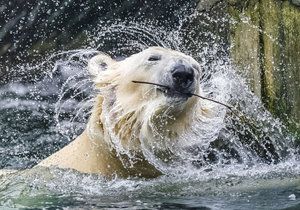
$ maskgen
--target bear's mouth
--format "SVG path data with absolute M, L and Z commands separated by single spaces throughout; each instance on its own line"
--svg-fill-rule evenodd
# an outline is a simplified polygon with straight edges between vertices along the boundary
M 157 90 L 162 92 L 167 96 L 175 98 L 182 98 L 186 100 L 190 97 L 195 96 L 199 98 L 213 102 L 223 106 L 227 108 L 232 111 L 234 111 L 234 107 L 218 101 L 213 99 L 208 98 L 197 94 L 195 93 L 187 92 L 183 92 L 175 89 L 168 86 L 156 83 L 143 81 L 136 81 L 134 80 L 131 82 L 141 84 L 153 85 L 157 86 Z M 235 112 L 232 113 L 236 114 Z M 238 113 L 237 116 L 239 117 Z M 236 109 L 235 111 L 237 111 Z
M 166 85 L 156 83 L 141 81 L 131 81 L 134 83 L 147 84 L 151 85 L 155 85 L 156 86 L 156 90 L 163 93 L 166 97 L 171 98 L 183 100 L 186 100 L 191 97 L 196 95 L 196 94 L 189 92 L 184 92 L 171 87 Z
M 193 96 L 193 94 L 188 92 L 182 92 L 177 90 L 170 87 L 157 87 L 156 89 L 160 92 L 161 92 L 168 98 L 179 100 L 183 100 L 185 101 L 192 96 Z

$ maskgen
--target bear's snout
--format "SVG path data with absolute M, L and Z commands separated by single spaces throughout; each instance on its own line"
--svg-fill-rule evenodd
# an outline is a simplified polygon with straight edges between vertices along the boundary
M 171 71 L 172 84 L 174 89 L 180 92 L 193 92 L 194 87 L 194 83 L 195 79 L 194 78 L 195 76 L 193 68 L 188 65 L 180 64 L 176 64 Z

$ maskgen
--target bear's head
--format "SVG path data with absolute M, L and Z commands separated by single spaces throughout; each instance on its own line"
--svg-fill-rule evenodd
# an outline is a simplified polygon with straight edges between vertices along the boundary
M 154 150 L 163 150 L 175 143 L 177 138 L 188 129 L 196 115 L 198 115 L 200 107 L 197 98 L 191 97 L 190 93 L 194 93 L 199 94 L 200 74 L 200 67 L 199 63 L 189 56 L 177 51 L 159 47 L 151 47 L 141 52 L 133 55 L 123 60 L 119 61 L 114 60 L 106 54 L 101 54 L 97 55 L 91 59 L 88 65 L 88 69 L 94 77 L 94 82 L 98 90 L 98 94 L 88 127 L 89 136 L 94 139 L 103 138 L 107 143 L 120 152 L 135 153 L 140 152 L 142 147 L 154 148 Z M 135 83 L 133 81 L 139 81 L 162 84 L 163 86 Z

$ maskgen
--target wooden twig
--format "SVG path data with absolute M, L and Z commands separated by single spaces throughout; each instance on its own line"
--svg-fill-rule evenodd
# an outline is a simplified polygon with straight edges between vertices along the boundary
M 208 98 L 201 96 L 197 94 L 187 92 L 183 92 L 176 90 L 173 89 L 168 86 L 160 84 L 150 82 L 140 81 L 135 81 L 135 80 L 131 82 L 135 83 L 146 84 L 153 85 L 165 88 L 165 89 L 174 91 L 175 92 L 185 95 L 189 96 L 187 97 L 195 96 L 205 100 L 208 100 L 215 103 L 222 105 L 231 110 L 235 109 L 231 106 L 215 100 L 213 99 Z

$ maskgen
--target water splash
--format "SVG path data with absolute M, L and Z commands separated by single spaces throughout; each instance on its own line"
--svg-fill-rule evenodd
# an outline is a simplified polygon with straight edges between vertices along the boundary
M 210 49 L 203 48 L 203 42 L 195 43 L 194 48 L 199 49 L 195 56 L 194 55 L 194 49 L 190 50 L 183 45 L 182 25 L 175 29 L 157 27 L 148 23 L 140 24 L 133 22 L 123 23 L 106 24 L 100 23 L 101 30 L 96 30 L 96 35 L 92 33 L 90 34 L 92 46 L 98 49 L 105 48 L 105 42 L 116 42 L 117 48 L 111 48 L 109 53 L 113 55 L 123 55 L 128 52 L 133 52 L 142 50 L 150 46 L 155 45 L 171 48 L 199 58 L 203 67 L 203 74 L 201 82 L 202 94 L 207 97 L 211 97 L 221 102 L 233 104 L 236 108 L 244 113 L 244 119 L 242 120 L 229 113 L 225 116 L 226 110 L 222 107 L 211 104 L 217 110 L 215 118 L 209 122 L 200 123 L 193 126 L 193 131 L 184 138 L 189 140 L 189 144 L 194 146 L 189 151 L 179 150 L 176 146 L 176 154 L 183 159 L 188 160 L 202 166 L 213 162 L 222 165 L 229 163 L 242 163 L 252 165 L 259 162 L 276 163 L 285 159 L 289 155 L 293 156 L 295 152 L 293 146 L 294 139 L 287 131 L 278 119 L 274 119 L 265 109 L 260 101 L 249 89 L 245 84 L 245 81 L 236 74 L 227 56 L 217 57 L 222 49 L 223 43 L 206 44 Z M 145 146 L 145 153 L 150 161 L 164 172 L 174 173 L 175 172 L 166 170 L 166 165 L 158 161 Z M 121 145 L 115 144 L 118 148 L 119 153 L 125 152 Z M 207 32 L 206 36 L 216 37 Z M 216 58 L 214 60 L 204 58 Z M 176 169 L 181 170 L 181 166 Z

